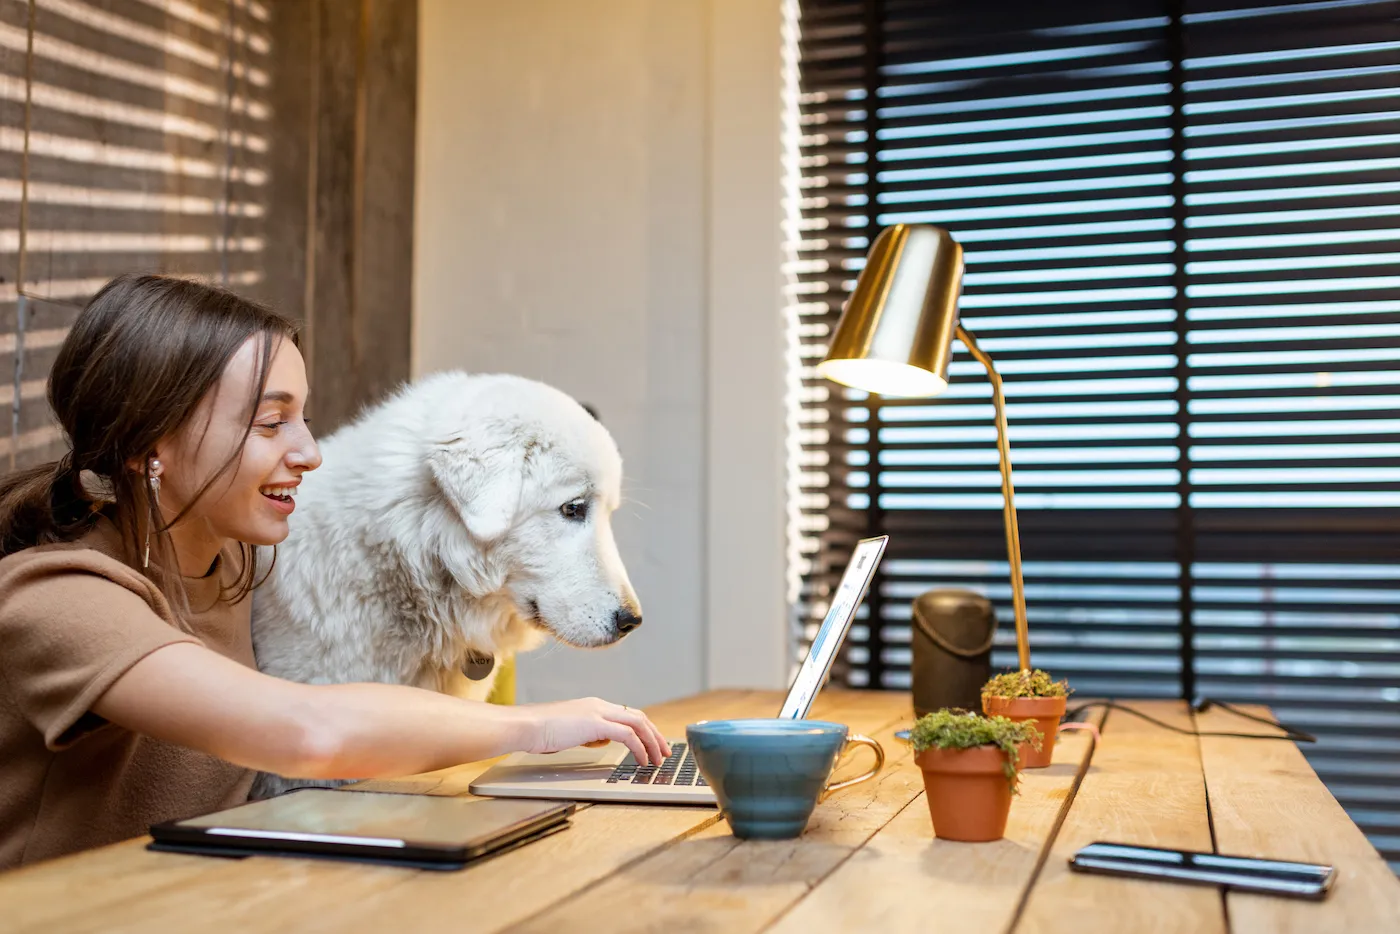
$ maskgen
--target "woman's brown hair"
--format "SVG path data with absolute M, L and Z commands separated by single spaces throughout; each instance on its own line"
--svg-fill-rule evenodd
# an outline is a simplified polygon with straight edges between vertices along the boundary
M 249 430 L 265 385 L 272 356 L 281 340 L 296 341 L 296 328 L 278 314 L 228 291 L 181 278 L 126 274 L 111 281 L 86 305 L 60 348 L 48 378 L 48 400 L 69 443 L 69 451 L 57 461 L 11 474 L 0 480 L 0 557 L 39 544 L 75 541 L 94 526 L 99 514 L 109 517 L 121 533 L 125 562 L 145 573 L 180 609 L 186 606 L 184 590 L 167 531 L 242 457 L 241 444 L 180 514 L 166 523 L 151 492 L 147 472 L 156 443 L 187 426 L 203 398 L 219 381 L 232 355 L 251 338 L 259 338 L 260 356 L 254 394 L 249 400 Z M 232 600 L 245 595 L 254 586 L 255 564 L 251 546 L 241 545 L 242 561 Z M 96 503 L 83 481 L 86 474 L 104 490 Z M 150 543 L 150 567 L 143 567 L 147 539 Z

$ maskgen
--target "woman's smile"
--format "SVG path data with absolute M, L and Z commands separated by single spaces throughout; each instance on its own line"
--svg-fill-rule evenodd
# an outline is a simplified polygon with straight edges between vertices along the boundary
M 295 508 L 294 499 L 298 483 L 286 484 L 266 485 L 259 488 L 259 492 L 272 507 L 284 515 L 290 515 Z

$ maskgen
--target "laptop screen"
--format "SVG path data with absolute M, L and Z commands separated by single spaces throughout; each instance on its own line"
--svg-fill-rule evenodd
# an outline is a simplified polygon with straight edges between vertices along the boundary
M 888 542 L 888 535 L 859 541 L 845 571 L 821 626 L 813 639 L 811 647 L 789 691 L 779 715 L 779 719 L 800 719 L 805 718 L 845 638 L 857 610 L 865 595 Z

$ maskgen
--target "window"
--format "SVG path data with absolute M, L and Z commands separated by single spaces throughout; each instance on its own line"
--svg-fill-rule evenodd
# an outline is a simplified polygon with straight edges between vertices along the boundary
M 48 368 L 78 310 L 105 281 L 120 272 L 139 271 L 189 275 L 241 289 L 260 281 L 268 149 L 269 9 L 252 0 L 0 0 L 0 325 L 0 351 L 12 364 L 13 381 L 0 389 L 0 402 L 10 410 L 9 429 L 0 440 L 9 468 L 53 459 L 64 448 L 44 397 Z
M 800 618 L 808 636 L 856 538 L 877 530 L 893 535 L 888 557 L 848 646 L 844 678 L 853 686 L 908 687 L 910 599 L 930 587 L 969 587 L 993 598 L 1003 620 L 993 666 L 1015 666 L 990 390 L 979 367 L 958 347 L 949 391 L 934 400 L 872 399 L 821 381 L 813 371 L 875 231 L 900 220 L 946 226 L 967 250 L 963 317 L 1005 377 L 1034 661 L 1090 696 L 1205 696 L 1270 704 L 1281 718 L 1321 735 L 1309 759 L 1394 867 L 1400 859 L 1400 485 L 1400 2 L 1383 0 L 1016 3 L 800 0 L 796 14 L 798 71 L 789 272 L 794 353 L 794 539 Z

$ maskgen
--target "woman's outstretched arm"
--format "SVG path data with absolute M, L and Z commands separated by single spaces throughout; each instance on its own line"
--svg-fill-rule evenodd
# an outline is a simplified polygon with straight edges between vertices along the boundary
M 613 739 L 627 746 L 640 762 L 658 762 L 670 751 L 657 728 L 642 712 L 595 698 L 511 707 L 466 700 L 411 687 L 373 683 L 308 685 L 267 676 L 198 645 L 179 642 L 152 652 L 115 681 L 91 708 L 94 713 L 127 729 L 175 744 L 204 751 L 238 765 L 293 778 L 376 778 L 430 771 L 513 751 L 550 752 Z

